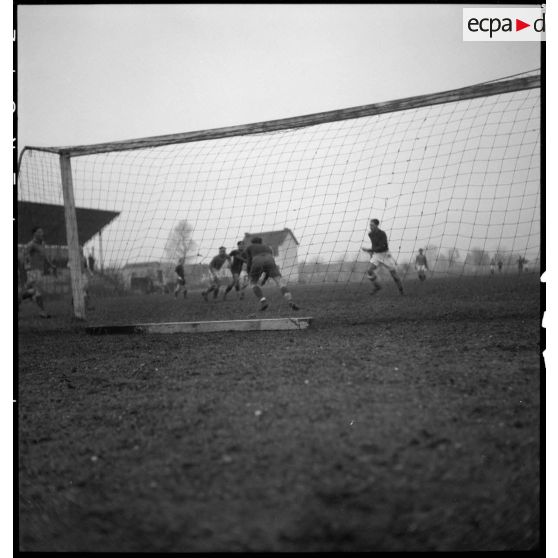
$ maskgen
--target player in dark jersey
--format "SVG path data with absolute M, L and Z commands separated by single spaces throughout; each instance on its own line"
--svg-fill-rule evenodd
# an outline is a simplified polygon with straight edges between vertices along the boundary
M 244 290 L 248 283 L 241 284 L 240 277 L 243 267 L 246 263 L 246 258 L 242 255 L 245 249 L 245 245 L 243 241 L 239 241 L 237 244 L 237 248 L 229 253 L 229 257 L 231 258 L 230 270 L 232 275 L 232 281 L 227 287 L 223 296 L 223 300 L 225 300 L 228 293 L 229 293 L 234 287 L 240 300 L 244 298 Z
M 417 271 L 419 279 L 423 282 L 426 278 L 425 272 L 428 268 L 427 258 L 423 252 L 423 249 L 419 249 L 419 254 L 417 254 L 415 261 L 415 270 Z
M 178 263 L 174 270 L 176 275 L 176 286 L 174 292 L 174 296 L 177 297 L 181 291 L 183 294 L 183 298 L 187 298 L 187 290 L 185 276 L 184 264 L 185 258 L 181 257 L 178 261 Z
M 379 219 L 372 219 L 370 222 L 370 231 L 368 234 L 372 245 L 371 249 L 362 248 L 362 250 L 371 254 L 370 265 L 368 272 L 368 279 L 372 282 L 373 288 L 372 295 L 377 293 L 381 288 L 380 284 L 377 281 L 377 276 L 374 271 L 380 264 L 388 269 L 399 290 L 402 295 L 404 294 L 402 283 L 397 273 L 396 263 L 389 251 L 387 237 L 386 233 L 379 228 Z
M 219 253 L 211 259 L 209 266 L 210 280 L 210 284 L 208 288 L 201 293 L 206 303 L 208 300 L 208 295 L 213 291 L 213 297 L 215 300 L 218 296 L 220 286 L 222 281 L 225 277 L 225 271 L 230 265 L 231 259 L 227 253 L 226 247 L 221 246 L 219 249 Z
M 40 227 L 34 227 L 32 231 L 32 240 L 24 246 L 23 258 L 25 282 L 21 296 L 18 300 L 18 304 L 27 299 L 31 299 L 36 303 L 40 310 L 40 317 L 45 318 L 50 318 L 50 315 L 45 311 L 42 293 L 42 288 L 43 278 L 45 270 L 50 270 L 56 273 L 56 268 L 49 259 L 46 254 L 44 243 L 44 230 Z
M 292 296 L 287 286 L 287 281 L 282 276 L 274 258 L 272 248 L 262 243 L 261 237 L 254 237 L 244 253 L 247 262 L 247 266 L 250 279 L 250 283 L 255 296 L 260 300 L 260 310 L 265 311 L 270 305 L 264 296 L 262 288 L 258 283 L 261 276 L 265 273 L 274 281 L 281 291 L 290 308 L 297 311 L 299 308 L 292 300 Z
M 94 310 L 94 308 L 91 304 L 91 300 L 89 294 L 89 288 L 90 278 L 92 274 L 87 264 L 87 260 L 84 254 L 82 245 L 80 248 L 80 264 L 82 283 L 82 287 L 84 295 L 84 302 L 86 310 Z M 72 296 L 71 301 L 73 307 L 74 302 Z M 68 268 L 70 267 L 70 263 L 68 261 Z

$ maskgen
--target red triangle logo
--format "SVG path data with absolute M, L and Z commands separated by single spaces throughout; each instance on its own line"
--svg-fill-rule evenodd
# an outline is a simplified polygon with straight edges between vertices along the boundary
M 516 31 L 519 31 L 526 28 L 526 27 L 530 27 L 530 24 L 526 23 L 523 21 L 519 19 L 516 19 Z

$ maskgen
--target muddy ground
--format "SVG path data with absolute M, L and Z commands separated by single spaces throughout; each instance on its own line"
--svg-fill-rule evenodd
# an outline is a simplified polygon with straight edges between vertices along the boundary
M 200 551 L 413 551 L 522 550 L 540 547 L 540 385 L 541 373 L 540 286 L 535 275 L 408 281 L 406 297 L 400 297 L 392 283 L 372 298 L 367 285 L 292 288 L 302 316 L 314 317 L 311 328 L 303 331 L 242 332 L 159 335 L 87 335 L 83 327 L 93 324 L 261 318 L 256 298 L 205 303 L 197 291 L 177 301 L 170 294 L 98 299 L 85 324 L 71 319 L 67 301 L 49 301 L 52 320 L 40 320 L 33 305 L 24 302 L 18 320 L 18 360 L 19 550 L 27 551 L 195 552 Z M 271 306 L 265 317 L 294 315 L 269 286 Z

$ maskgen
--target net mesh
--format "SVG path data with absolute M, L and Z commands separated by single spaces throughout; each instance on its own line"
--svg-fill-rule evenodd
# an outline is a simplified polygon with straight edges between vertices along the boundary
M 489 273 L 490 261 L 501 262 L 502 271 L 517 271 L 519 258 L 535 271 L 540 262 L 540 89 L 534 88 L 284 130 L 71 157 L 75 207 L 119 212 L 119 216 L 83 244 L 84 255 L 94 255 L 97 270 L 113 278 L 122 293 L 131 287 L 131 277 L 149 276 L 161 286 L 172 282 L 177 258 L 184 254 L 191 285 L 205 282 L 207 264 L 222 245 L 231 251 L 246 234 L 267 233 L 283 274 L 292 283 L 344 283 L 364 281 L 369 257 L 361 248 L 369 248 L 368 225 L 370 218 L 378 218 L 403 278 L 414 275 L 414 261 L 419 247 L 425 250 L 431 272 L 438 276 Z M 22 153 L 18 181 L 18 201 L 63 205 L 59 155 L 29 148 Z M 35 223 L 45 229 L 45 242 L 49 244 L 49 223 Z

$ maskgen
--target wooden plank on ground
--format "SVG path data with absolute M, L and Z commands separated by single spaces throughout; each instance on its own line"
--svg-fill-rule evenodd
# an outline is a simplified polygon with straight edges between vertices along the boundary
M 216 321 L 182 322 L 158 323 L 151 323 L 124 325 L 102 325 L 85 327 L 87 333 L 96 335 L 105 334 L 144 334 L 161 333 L 165 334 L 174 333 L 200 333 L 234 331 L 259 331 L 282 330 L 303 330 L 309 327 L 313 318 L 308 317 L 300 318 L 283 318 Z

